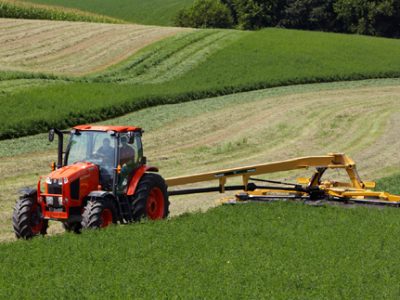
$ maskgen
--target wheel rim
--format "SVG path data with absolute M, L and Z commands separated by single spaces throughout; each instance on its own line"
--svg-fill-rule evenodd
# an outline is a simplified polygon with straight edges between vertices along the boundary
M 102 221 L 101 226 L 103 228 L 109 226 L 112 222 L 112 213 L 110 209 L 107 208 L 103 210 L 101 217 Z
M 156 219 L 160 219 L 164 217 L 164 197 L 162 192 L 157 186 L 150 191 L 149 196 L 147 200 L 146 207 L 146 213 L 149 218 L 154 220 Z
M 44 225 L 44 221 L 41 215 L 41 211 L 39 206 L 37 204 L 33 204 L 31 210 L 31 229 L 33 234 L 35 235 L 40 234 Z

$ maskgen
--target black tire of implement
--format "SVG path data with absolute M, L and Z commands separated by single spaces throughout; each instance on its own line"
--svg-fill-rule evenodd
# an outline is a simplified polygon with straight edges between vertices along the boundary
M 132 215 L 135 222 L 139 221 L 143 218 L 147 218 L 146 211 L 146 205 L 148 197 L 150 192 L 154 187 L 158 187 L 162 191 L 164 198 L 164 211 L 163 218 L 166 218 L 169 214 L 169 207 L 170 203 L 168 198 L 167 187 L 165 181 L 159 174 L 151 173 L 145 173 L 140 180 L 134 195 L 132 197 Z
M 89 200 L 86 206 L 82 215 L 82 220 L 81 225 L 84 230 L 89 228 L 93 229 L 97 229 L 101 227 L 102 221 L 101 216 L 104 209 L 109 209 L 112 214 L 112 223 L 117 223 L 117 216 L 116 209 L 112 198 L 106 197 L 102 198 L 98 197 L 94 197 Z
M 12 221 L 15 234 L 17 238 L 30 239 L 37 235 L 32 232 L 32 207 L 34 203 L 34 200 L 30 198 L 22 198 L 16 202 L 13 213 Z M 43 235 L 47 234 L 48 220 L 42 220 L 43 224 L 42 228 L 39 234 Z
M 62 225 L 65 231 L 69 232 L 73 232 L 77 234 L 81 233 L 82 225 L 80 222 L 71 223 L 65 222 L 63 222 Z

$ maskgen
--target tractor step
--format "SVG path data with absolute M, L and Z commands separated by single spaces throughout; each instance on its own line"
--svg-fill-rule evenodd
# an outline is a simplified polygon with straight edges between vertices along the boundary
M 128 223 L 133 221 L 132 208 L 132 206 L 130 202 L 128 197 L 122 196 L 118 198 L 119 202 L 120 213 L 121 217 L 121 223 Z

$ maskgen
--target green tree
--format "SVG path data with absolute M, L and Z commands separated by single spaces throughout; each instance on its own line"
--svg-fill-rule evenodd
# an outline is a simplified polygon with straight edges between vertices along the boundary
M 361 0 L 337 0 L 334 6 L 338 21 L 341 23 L 341 30 L 347 32 L 372 35 L 395 36 L 399 36 L 400 26 L 400 0 L 377 0 L 373 1 Z
M 185 27 L 206 28 L 231 28 L 233 25 L 233 20 L 229 8 L 219 0 L 196 0 L 191 7 L 179 11 L 175 21 L 176 25 Z
M 286 1 L 272 0 L 233 0 L 234 6 L 236 10 L 238 26 L 243 29 L 258 29 L 264 27 L 273 26 L 277 25 L 281 17 L 283 9 L 285 5 Z
M 336 16 L 333 10 L 333 6 L 334 0 L 329 0 L 325 1 L 321 0 L 289 0 L 284 10 L 284 15 L 281 20 L 279 25 L 286 27 L 293 28 L 309 29 L 322 30 L 329 30 L 331 31 L 335 30 L 335 24 Z

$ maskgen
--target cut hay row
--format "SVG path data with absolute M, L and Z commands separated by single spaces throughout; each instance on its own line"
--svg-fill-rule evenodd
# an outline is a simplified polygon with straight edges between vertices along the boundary
M 67 75 L 80 75 L 96 71 L 102 70 L 127 58 L 142 48 L 154 42 L 182 31 L 182 29 L 176 28 L 135 25 L 104 24 L 72 22 L 62 22 L 27 20 L 13 20 L 17 26 L 13 26 L 9 19 L 0 19 L 0 71 L 28 71 L 43 72 Z
M 179 34 L 169 39 L 163 41 L 147 49 L 134 57 L 125 64 L 119 67 L 95 77 L 95 81 L 108 82 L 131 83 L 140 84 L 147 83 L 154 84 L 166 82 L 181 76 L 207 60 L 207 58 L 244 35 L 244 33 L 235 31 L 205 30 Z
M 106 121 L 107 124 L 119 125 L 126 124 L 142 126 L 145 130 L 144 139 L 145 154 L 149 160 L 149 164 L 160 167 L 162 175 L 166 177 L 195 173 L 229 167 L 241 166 L 285 159 L 300 156 L 325 154 L 332 151 L 348 153 L 358 164 L 360 173 L 367 181 L 392 174 L 400 169 L 400 157 L 396 154 L 400 146 L 400 141 L 397 137 L 400 126 L 399 79 L 337 84 L 327 84 L 280 88 L 233 95 L 180 104 L 149 108 L 117 119 Z M 56 159 L 56 142 L 49 147 L 45 134 L 0 142 L 0 209 L 3 213 L 0 223 L 0 240 L 13 238 L 10 223 L 10 217 L 18 189 L 27 185 L 34 186 L 39 174 L 49 173 L 49 161 Z M 173 215 L 214 206 L 216 200 L 221 196 L 217 194 L 172 198 L 171 213 Z M 267 178 L 293 180 L 296 175 L 310 175 L 312 170 L 299 174 L 287 173 L 271 175 Z M 53 233 L 62 229 L 53 227 Z

